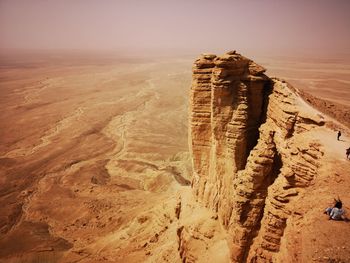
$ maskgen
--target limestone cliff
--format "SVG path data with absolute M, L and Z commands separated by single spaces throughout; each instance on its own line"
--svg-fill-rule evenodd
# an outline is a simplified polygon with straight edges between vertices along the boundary
M 303 110 L 308 107 L 299 96 L 297 91 L 281 80 L 264 75 L 265 69 L 234 51 L 232 51 L 220 56 L 205 54 L 195 61 L 193 68 L 193 77 L 190 100 L 190 112 L 189 139 L 193 165 L 193 175 L 192 186 L 197 200 L 213 211 L 227 234 L 227 240 L 230 251 L 231 262 L 271 262 L 279 249 L 288 217 L 292 212 L 288 205 L 313 181 L 319 166 L 319 160 L 323 154 L 321 145 L 316 141 L 302 139 L 308 136 L 308 130 L 324 124 L 322 117 L 312 110 Z M 181 251 L 187 251 L 182 246 Z

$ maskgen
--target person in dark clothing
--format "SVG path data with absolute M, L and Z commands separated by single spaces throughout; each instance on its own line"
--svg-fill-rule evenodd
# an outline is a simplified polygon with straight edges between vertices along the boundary
M 340 130 L 339 132 L 338 130 L 337 140 L 339 141 L 341 134 Z
M 347 150 L 346 148 L 346 156 L 348 160 L 350 156 L 350 146 Z

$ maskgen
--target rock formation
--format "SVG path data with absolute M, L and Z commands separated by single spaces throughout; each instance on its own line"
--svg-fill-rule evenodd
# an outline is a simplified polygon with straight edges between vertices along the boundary
M 307 106 L 294 88 L 284 81 L 276 78 L 271 78 L 264 74 L 264 68 L 232 50 L 222 56 L 205 54 L 195 61 L 193 68 L 193 77 L 190 100 L 189 139 L 193 165 L 193 175 L 192 186 L 197 200 L 214 213 L 227 234 L 227 240 L 232 262 L 271 262 L 279 250 L 287 220 L 291 213 L 290 204 L 298 198 L 299 193 L 307 188 L 315 177 L 323 154 L 321 145 L 314 139 L 305 140 L 310 130 L 324 124 L 323 118 L 316 111 L 304 110 Z M 182 255 L 186 255 L 186 247 L 180 247 Z M 189 233 L 185 229 L 181 229 L 181 233 Z M 189 256 L 182 261 L 190 262 Z M 181 244 L 187 243 L 181 240 Z

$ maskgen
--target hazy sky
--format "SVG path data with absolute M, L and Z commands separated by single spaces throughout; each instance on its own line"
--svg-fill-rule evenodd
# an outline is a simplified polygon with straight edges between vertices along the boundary
M 0 48 L 43 49 L 67 49 L 142 50 L 146 49 L 153 50 L 208 51 L 219 52 L 230 49 L 271 51 L 306 51 L 315 50 L 325 52 L 350 52 L 350 0 L 256 0 L 172 0 L 17 0 L 0 0 Z

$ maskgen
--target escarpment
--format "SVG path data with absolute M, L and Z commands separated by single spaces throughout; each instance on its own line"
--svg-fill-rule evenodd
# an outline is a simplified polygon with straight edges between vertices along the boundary
M 279 250 L 287 220 L 291 213 L 290 205 L 312 182 L 316 175 L 323 154 L 321 145 L 310 137 L 310 140 L 304 140 L 310 130 L 324 124 L 323 118 L 312 111 L 302 110 L 307 106 L 295 90 L 282 80 L 265 76 L 265 69 L 252 61 L 233 51 L 221 56 L 205 54 L 195 61 L 193 68 L 193 77 L 190 100 L 190 112 L 189 139 L 193 165 L 193 175 L 192 186 L 197 200 L 216 214 L 219 221 L 227 233 L 227 240 L 230 251 L 231 262 L 271 262 Z

